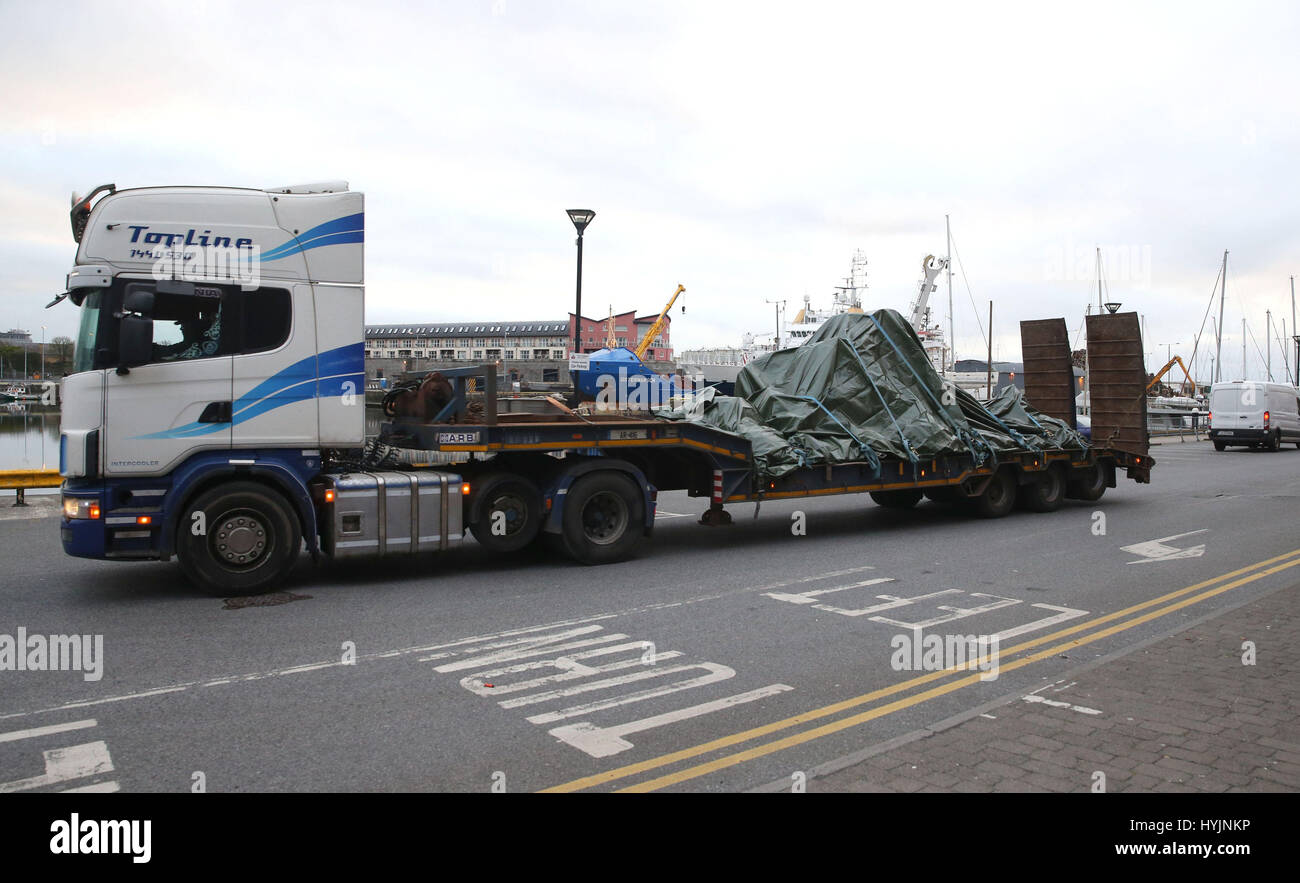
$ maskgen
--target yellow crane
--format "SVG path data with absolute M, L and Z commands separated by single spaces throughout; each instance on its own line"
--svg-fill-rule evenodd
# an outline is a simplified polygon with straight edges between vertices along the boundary
M 637 346 L 634 352 L 638 360 L 642 360 L 645 353 L 650 347 L 655 337 L 661 333 L 666 323 L 668 314 L 680 294 L 684 293 L 684 287 L 680 284 L 654 323 Z
M 1182 369 L 1193 394 L 1196 392 L 1196 384 L 1192 379 L 1187 368 L 1179 356 L 1175 355 L 1163 367 L 1154 377 L 1145 390 L 1149 394 L 1151 390 L 1157 387 L 1161 380 L 1176 364 Z

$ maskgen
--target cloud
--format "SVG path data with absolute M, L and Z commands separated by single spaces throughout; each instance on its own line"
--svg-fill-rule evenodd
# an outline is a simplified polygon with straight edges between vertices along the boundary
M 584 312 L 657 311 L 680 281 L 689 312 L 673 316 L 675 346 L 729 344 L 772 323 L 768 299 L 825 304 L 858 247 L 870 258 L 868 306 L 908 308 L 924 254 L 944 251 L 944 215 L 949 213 L 966 273 L 954 285 L 959 354 L 979 357 L 986 345 L 977 329 L 993 299 L 999 356 L 1015 356 L 1019 319 L 1063 315 L 1073 330 L 1096 295 L 1092 276 L 1052 274 L 1053 256 L 1102 244 L 1117 270 L 1126 254 L 1151 255 L 1145 274 L 1108 274 L 1111 293 L 1147 316 L 1149 342 L 1181 340 L 1195 334 L 1223 248 L 1230 248 L 1229 307 L 1262 329 L 1264 309 L 1289 314 L 1287 278 L 1295 270 L 1297 185 L 1289 167 L 1300 143 L 1294 9 L 1276 6 L 1138 6 L 1104 2 L 1085 7 L 855 4 L 526 2 L 420 4 L 82 3 L 48 9 L 7 3 L 0 43 L 0 208 L 6 308 L 15 324 L 76 324 L 72 309 L 39 310 L 72 262 L 66 195 L 110 180 L 124 187 L 178 182 L 262 186 L 344 177 L 367 195 L 367 311 L 372 321 L 559 317 L 572 308 L 575 256 L 566 207 L 596 208 L 584 255 Z

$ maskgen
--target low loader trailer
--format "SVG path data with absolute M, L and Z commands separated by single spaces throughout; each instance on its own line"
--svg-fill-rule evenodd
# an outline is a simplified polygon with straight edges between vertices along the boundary
M 281 582 L 306 550 L 315 559 L 395 556 L 447 550 L 469 533 L 487 549 L 508 554 L 541 542 L 580 563 L 600 564 L 626 560 L 653 529 L 658 492 L 678 489 L 708 501 L 702 524 L 727 525 L 729 504 L 858 493 L 888 507 L 912 507 L 924 497 L 952 503 L 982 517 L 1003 517 L 1015 506 L 1050 512 L 1068 499 L 1097 500 L 1123 470 L 1137 482 L 1149 482 L 1141 344 L 1136 314 L 1089 317 L 1093 443 L 1072 451 L 1026 446 L 992 456 L 953 452 L 929 458 L 872 456 L 765 475 L 749 438 L 698 423 L 643 413 L 509 413 L 499 408 L 495 364 L 445 371 L 450 399 L 426 420 L 394 416 L 369 445 L 365 437 L 363 199 L 341 182 L 262 190 L 206 187 L 100 188 L 74 200 L 71 219 L 78 252 L 63 295 L 82 311 L 72 373 L 63 382 L 61 536 L 67 554 L 109 560 L 178 560 L 185 573 L 204 590 L 227 595 L 265 592 Z M 1046 415 L 1074 424 L 1074 381 L 1063 319 L 1022 323 L 1028 399 Z M 440 466 L 408 465 L 430 459 L 463 461 Z

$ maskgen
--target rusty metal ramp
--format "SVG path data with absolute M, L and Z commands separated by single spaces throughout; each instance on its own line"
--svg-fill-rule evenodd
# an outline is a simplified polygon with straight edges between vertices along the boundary
M 1021 321 L 1022 358 L 1024 367 L 1024 397 L 1036 410 L 1065 422 L 1072 428 L 1076 428 L 1076 416 L 1075 399 L 1079 391 L 1076 386 L 1066 324 L 1063 318 Z
M 1094 446 L 1112 448 L 1145 458 L 1149 450 L 1146 404 L 1146 378 L 1139 317 L 1135 311 L 1110 315 L 1087 315 L 1088 378 L 1092 442 Z

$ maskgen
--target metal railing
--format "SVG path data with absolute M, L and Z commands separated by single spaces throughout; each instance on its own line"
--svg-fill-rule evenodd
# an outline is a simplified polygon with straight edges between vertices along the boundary
M 29 469 L 25 470 L 0 470 L 0 490 L 16 490 L 16 501 L 13 506 L 26 506 L 25 493 L 26 488 L 53 488 L 60 487 L 63 479 L 57 470 L 45 469 Z
M 1148 434 L 1153 437 L 1177 437 L 1181 439 L 1188 435 L 1198 442 L 1208 429 L 1207 422 L 1208 412 L 1203 410 L 1185 409 L 1162 410 L 1148 410 L 1147 415 Z

